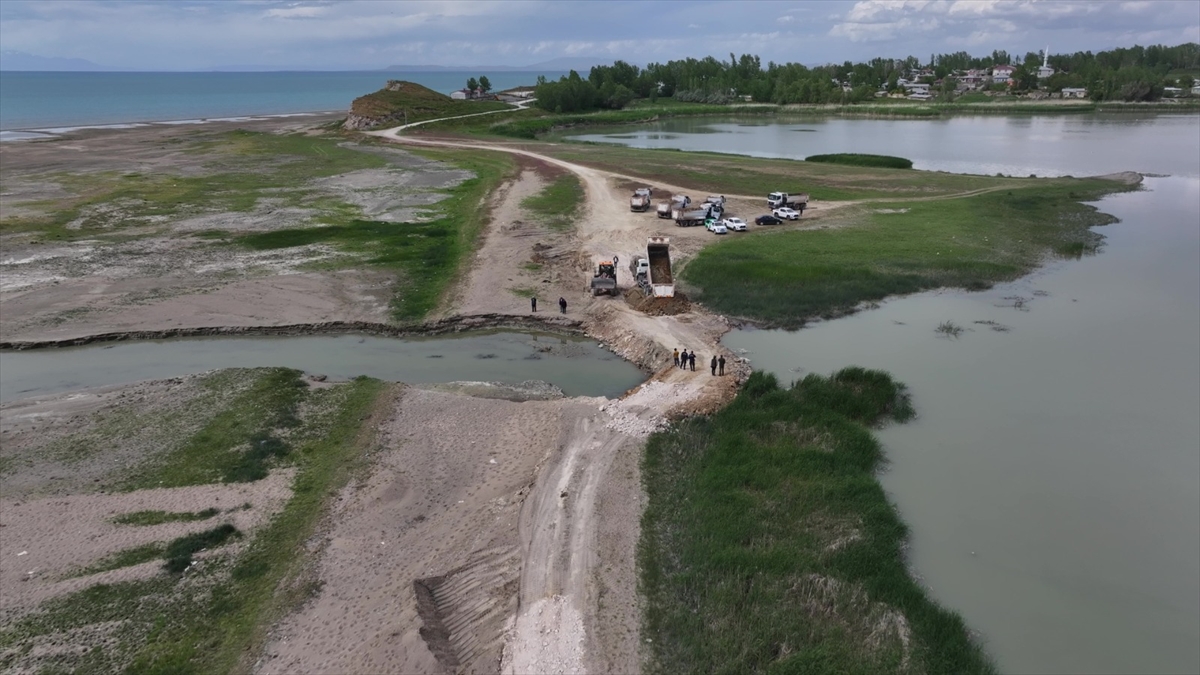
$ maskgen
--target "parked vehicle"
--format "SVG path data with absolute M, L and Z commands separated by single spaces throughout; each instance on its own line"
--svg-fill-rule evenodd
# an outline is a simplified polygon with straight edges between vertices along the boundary
M 669 219 L 673 217 L 673 212 L 672 203 L 668 201 L 664 201 L 659 203 L 656 210 L 658 218 Z
M 673 209 L 682 209 L 691 204 L 691 200 L 689 196 L 685 195 L 673 195 L 670 201 Z
M 669 250 L 669 237 L 648 237 L 647 256 L 649 262 L 648 279 L 651 293 L 656 297 L 674 297 L 674 287 Z
M 708 226 L 708 230 L 714 234 L 728 234 L 728 228 L 724 225 L 723 221 L 714 221 Z
M 809 201 L 809 197 L 807 193 L 793 194 L 778 192 L 773 192 L 768 194 L 767 203 L 768 207 L 773 209 L 786 207 L 795 209 L 802 212 Z
M 706 198 L 705 202 L 719 205 L 723 207 L 727 201 L 723 195 L 710 195 Z
M 741 218 L 735 217 L 724 218 L 721 222 L 726 226 L 726 228 L 731 231 L 747 231 L 747 224 Z
M 792 208 L 785 207 L 774 209 L 773 214 L 777 218 L 789 220 L 795 220 L 800 217 L 800 213 Z
M 647 211 L 652 201 L 648 195 L 635 193 L 630 199 L 630 210 L 634 212 L 642 212 Z
M 644 196 L 648 198 L 652 197 L 652 188 L 648 187 L 643 187 L 635 190 L 634 194 L 640 196 Z
M 618 293 L 615 264 L 610 260 L 597 262 L 597 268 L 591 283 L 591 289 L 595 297 L 603 294 L 614 295 Z
M 783 221 L 773 215 L 761 215 L 754 220 L 757 225 L 777 225 L 782 224 Z

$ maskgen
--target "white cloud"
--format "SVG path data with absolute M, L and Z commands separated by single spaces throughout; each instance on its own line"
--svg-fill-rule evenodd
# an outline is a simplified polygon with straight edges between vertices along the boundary
M 295 19 L 300 18 L 315 18 L 326 14 L 326 8 L 313 6 L 295 6 L 297 7 L 279 8 L 274 8 L 267 10 L 264 14 L 265 17 L 270 18 Z

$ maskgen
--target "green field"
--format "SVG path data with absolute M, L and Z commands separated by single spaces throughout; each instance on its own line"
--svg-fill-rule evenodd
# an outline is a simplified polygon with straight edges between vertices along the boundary
M 578 211 L 584 200 L 585 193 L 579 179 L 572 173 L 565 173 L 555 179 L 537 194 L 523 200 L 521 205 L 538 217 L 551 228 L 562 231 L 572 228 Z
M 831 154 L 810 155 L 804 161 L 831 164 L 837 164 L 849 166 L 902 169 L 912 169 L 913 161 L 903 158 L 891 156 L 854 153 L 837 153 Z
M 636 149 L 616 145 L 567 143 L 528 143 L 520 147 L 560 159 L 645 180 L 650 184 L 663 183 L 682 186 L 704 193 L 760 197 L 765 201 L 767 193 L 777 191 L 796 193 L 807 192 L 815 200 L 843 201 L 847 200 L 937 197 L 985 189 L 1012 188 L 1039 183 L 1027 178 L 1000 178 L 984 176 L 822 164 L 786 159 L 767 159 L 706 152 Z
M 883 455 L 869 428 L 891 421 L 904 422 L 913 415 L 905 389 L 881 372 L 850 368 L 829 377 L 810 375 L 787 390 L 779 387 L 773 376 L 755 373 L 731 405 L 711 417 L 690 419 L 650 439 L 643 462 L 643 480 L 648 494 L 638 561 L 646 600 L 643 635 L 650 656 L 649 673 L 991 673 L 993 668 L 958 616 L 937 606 L 908 574 L 902 548 L 907 532 L 874 475 Z
M 852 309 L 859 303 L 940 287 L 956 287 L 976 290 L 1026 274 L 1050 257 L 1076 257 L 1097 247 L 1102 237 L 1088 228 L 1112 222 L 1112 218 L 1081 202 L 1130 187 L 1100 179 L 1044 179 L 1034 186 L 945 200 L 870 203 L 831 216 L 828 229 L 754 232 L 751 236 L 726 239 L 706 248 L 683 269 L 682 278 L 693 289 L 692 296 L 715 311 L 772 326 L 795 327 L 814 317 L 832 317 Z

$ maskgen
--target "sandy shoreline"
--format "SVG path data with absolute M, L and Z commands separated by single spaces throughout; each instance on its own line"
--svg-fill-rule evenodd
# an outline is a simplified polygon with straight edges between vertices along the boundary
M 253 114 L 212 118 L 195 118 L 164 120 L 127 121 L 107 123 L 84 124 L 58 127 L 31 127 L 0 130 L 0 141 L 9 142 L 20 140 L 35 140 L 53 137 L 58 135 L 82 131 L 135 129 L 160 126 L 175 127 L 182 125 L 203 125 L 227 123 L 240 124 L 273 120 L 316 117 L 334 119 L 345 116 L 346 112 L 325 110 L 285 113 L 263 114 Z M 25 134 L 31 135 L 15 138 L 4 138 L 4 134 L 16 135 Z

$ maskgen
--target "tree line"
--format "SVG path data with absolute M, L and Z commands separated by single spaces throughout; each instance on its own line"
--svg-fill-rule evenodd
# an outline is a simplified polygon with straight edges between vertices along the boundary
M 1049 64 L 1057 73 L 1040 83 L 1036 73 L 1044 58 L 1037 52 L 1027 52 L 1022 59 L 999 50 L 978 58 L 965 52 L 931 55 L 926 63 L 913 56 L 902 59 L 876 58 L 866 62 L 823 65 L 811 68 L 795 63 L 768 63 L 764 67 L 758 56 L 730 54 L 727 62 L 711 57 L 648 64 L 644 69 L 620 60 L 609 66 L 594 66 L 585 79 L 574 71 L 554 82 L 540 76 L 536 89 L 537 105 L 547 111 L 568 113 L 605 108 L 621 109 L 635 98 L 669 97 L 686 102 L 725 103 L 749 97 L 751 101 L 784 104 L 855 103 L 873 99 L 876 90 L 896 90 L 899 79 L 928 68 L 927 81 L 946 81 L 954 72 L 1005 65 L 1015 66 L 1013 90 L 1025 91 L 1042 85 L 1054 92 L 1066 87 L 1086 87 L 1093 100 L 1153 100 L 1162 96 L 1164 86 L 1192 86 L 1192 75 L 1178 71 L 1200 71 L 1200 44 L 1187 43 L 1172 47 L 1157 45 L 1050 55 Z M 953 92 L 953 81 L 942 91 Z

